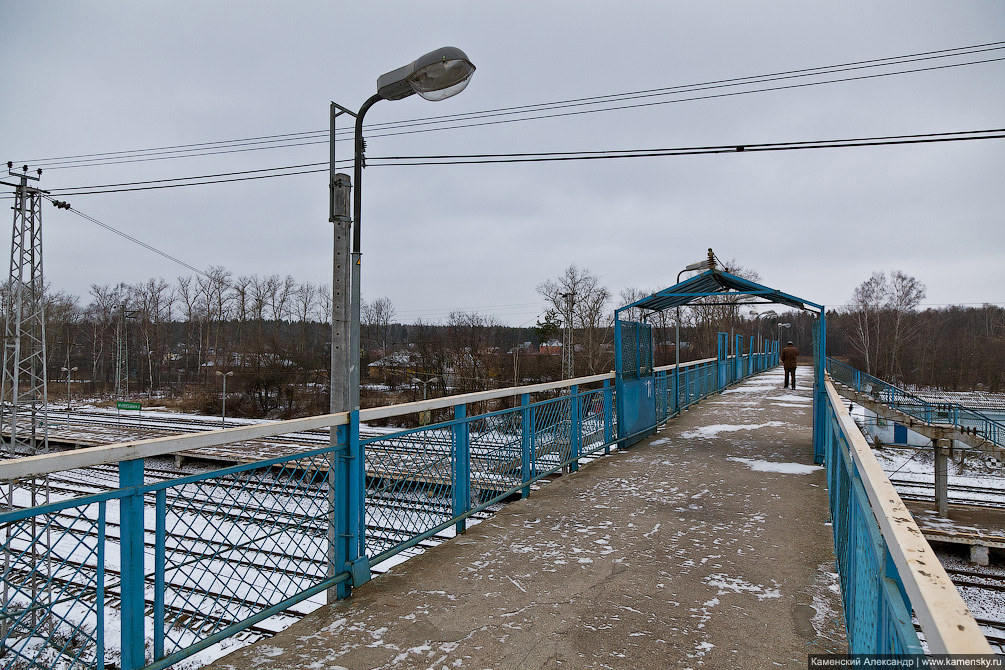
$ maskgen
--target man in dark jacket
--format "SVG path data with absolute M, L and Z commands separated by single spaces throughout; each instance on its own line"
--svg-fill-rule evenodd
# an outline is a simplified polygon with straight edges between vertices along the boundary
M 797 364 L 798 349 L 794 346 L 792 341 L 789 341 L 786 347 L 781 350 L 780 359 L 784 369 L 785 375 L 785 382 L 784 387 L 788 389 L 791 376 L 791 387 L 795 390 L 795 372 Z

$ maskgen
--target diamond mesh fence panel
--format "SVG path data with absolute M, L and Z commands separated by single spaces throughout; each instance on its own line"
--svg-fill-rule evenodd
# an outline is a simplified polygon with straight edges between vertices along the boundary
M 391 437 L 368 440 L 364 442 L 367 481 L 365 505 L 367 530 L 366 553 L 370 556 L 378 555 L 417 535 L 424 533 L 448 521 L 453 517 L 452 496 L 452 475 L 454 464 L 453 430 L 449 427 L 434 427 L 399 433 Z
M 581 394 L 579 399 L 581 423 L 581 453 L 585 455 L 591 454 L 603 448 L 606 444 L 604 420 L 604 389 L 598 389 Z
M 570 426 L 571 422 L 571 399 L 567 396 L 544 402 L 536 407 L 534 441 L 532 458 L 533 462 L 532 476 L 536 476 L 558 468 L 571 456 Z
M 503 412 L 469 420 L 470 461 L 472 502 L 476 504 L 490 499 L 505 491 L 518 486 L 521 482 L 522 451 L 521 418 L 520 409 Z
M 0 538 L 3 544 L 2 610 L 0 614 L 0 654 L 7 668 L 104 668 L 101 611 L 103 607 L 102 584 L 105 572 L 103 553 L 105 538 L 105 502 L 58 505 L 56 510 L 22 519 L 11 519 L 17 514 L 13 509 L 45 503 L 32 498 L 38 490 L 22 481 L 17 483 L 3 482 L 5 514 L 0 515 Z
M 621 374 L 624 379 L 635 379 L 652 374 L 653 364 L 652 327 L 648 324 L 625 321 L 620 321 L 621 327 Z
M 269 468 L 251 469 L 228 475 L 200 480 L 164 489 L 157 504 L 164 506 L 164 653 L 171 654 L 304 591 L 324 580 L 327 568 L 327 531 L 329 518 L 327 454 L 313 454 L 278 463 Z M 157 494 L 149 493 L 146 502 L 153 507 Z M 148 586 L 154 586 L 148 570 Z

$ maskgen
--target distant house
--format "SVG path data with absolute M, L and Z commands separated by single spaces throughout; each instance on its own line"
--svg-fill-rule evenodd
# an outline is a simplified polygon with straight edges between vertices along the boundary
M 367 368 L 370 379 L 386 383 L 398 382 L 409 374 L 415 363 L 416 355 L 406 351 L 398 351 L 368 364 Z
M 562 343 L 556 339 L 551 339 L 541 344 L 538 352 L 542 355 L 561 355 L 562 351 Z

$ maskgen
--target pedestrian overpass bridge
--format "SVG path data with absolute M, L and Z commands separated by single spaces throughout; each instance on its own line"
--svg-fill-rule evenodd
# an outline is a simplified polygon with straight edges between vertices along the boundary
M 840 652 L 991 654 L 991 648 L 871 452 L 826 372 L 824 308 L 713 269 L 648 298 L 647 309 L 670 309 L 698 297 L 734 292 L 819 311 L 811 389 L 780 390 L 777 342 L 759 351 L 721 336 L 718 357 L 653 369 L 646 324 L 616 320 L 617 365 L 614 373 L 377 408 L 28 457 L 0 463 L 5 510 L 0 516 L 4 555 L 3 611 L 0 620 L 4 667 L 167 667 L 258 635 L 292 612 L 308 615 L 286 631 L 218 661 L 217 667 L 556 667 L 758 667 L 806 663 L 807 654 Z M 158 458 L 218 446 L 295 438 L 320 429 L 331 429 L 329 443 L 207 472 L 166 476 L 154 465 Z M 370 431 L 368 422 L 410 420 L 428 411 L 434 423 L 406 430 Z M 114 470 L 114 482 L 104 488 L 94 477 L 69 481 L 61 473 L 88 466 Z M 454 538 L 407 561 L 402 558 L 444 536 Z M 30 493 L 47 477 L 49 500 L 32 499 Z

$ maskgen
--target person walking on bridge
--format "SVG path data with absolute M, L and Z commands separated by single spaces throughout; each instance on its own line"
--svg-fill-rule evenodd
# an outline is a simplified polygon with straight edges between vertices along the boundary
M 784 387 L 788 389 L 791 378 L 791 388 L 795 389 L 795 374 L 797 363 L 797 358 L 799 353 L 798 349 L 794 346 L 792 341 L 788 341 L 786 347 L 781 350 L 780 359 L 784 369 L 785 378 Z

